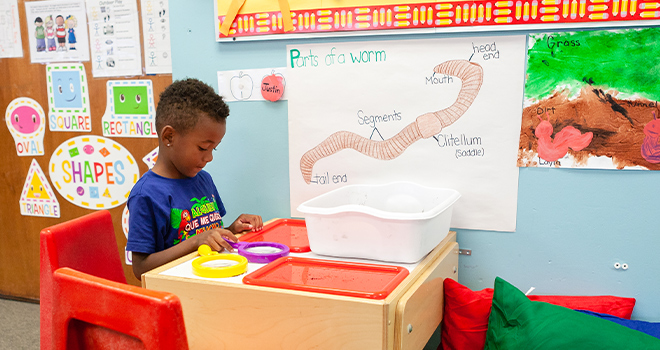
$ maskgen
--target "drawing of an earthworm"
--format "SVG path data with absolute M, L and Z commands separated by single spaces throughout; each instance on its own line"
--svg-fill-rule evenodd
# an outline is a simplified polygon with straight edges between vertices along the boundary
M 644 128 L 644 132 L 645 136 L 641 148 L 641 154 L 648 162 L 653 163 L 660 163 L 660 120 L 657 119 L 655 111 L 653 111 L 653 120 L 647 123 Z
M 541 121 L 535 130 L 535 134 L 538 139 L 538 143 L 537 152 L 540 158 L 549 162 L 553 162 L 565 156 L 568 152 L 569 147 L 575 151 L 579 151 L 585 148 L 591 143 L 593 136 L 593 132 L 587 132 L 583 134 L 577 129 L 571 126 L 566 126 L 554 136 L 554 141 L 551 136 L 554 129 L 548 120 L 543 120 L 539 115 L 538 117 Z
M 483 81 L 483 70 L 480 65 L 464 60 L 453 60 L 442 63 L 434 68 L 435 73 L 457 77 L 463 82 L 456 101 L 449 107 L 439 111 L 427 113 L 417 117 L 416 121 L 403 128 L 399 133 L 384 141 L 374 141 L 348 131 L 339 131 L 331 135 L 325 140 L 304 154 L 300 162 L 301 173 L 306 183 L 310 183 L 314 164 L 319 160 L 344 149 L 351 148 L 367 156 L 381 160 L 390 160 L 399 156 L 412 144 L 422 138 L 429 138 L 439 133 L 443 129 L 455 122 L 464 114 L 473 102 L 479 91 Z

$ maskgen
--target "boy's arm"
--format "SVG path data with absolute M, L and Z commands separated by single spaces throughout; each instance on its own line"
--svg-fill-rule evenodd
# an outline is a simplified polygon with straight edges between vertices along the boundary
M 170 248 L 157 252 L 151 254 L 134 252 L 132 254 L 132 265 L 134 274 L 139 280 L 142 274 L 167 263 L 196 250 L 197 248 L 192 239 L 188 239 Z
M 239 241 L 229 230 L 223 229 L 214 229 L 196 235 L 162 251 L 156 252 L 150 254 L 144 253 L 133 252 L 133 258 L 132 263 L 134 275 L 140 280 L 142 274 L 192 252 L 196 251 L 200 245 L 205 244 L 209 245 L 214 251 L 222 251 L 224 248 L 233 253 L 233 247 L 222 237 L 225 237 L 233 242 Z

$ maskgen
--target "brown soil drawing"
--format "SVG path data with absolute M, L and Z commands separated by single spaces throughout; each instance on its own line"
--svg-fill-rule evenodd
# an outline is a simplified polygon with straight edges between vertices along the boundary
M 645 138 L 644 129 L 645 125 L 654 119 L 653 111 L 658 114 L 657 102 L 641 98 L 635 99 L 617 99 L 617 91 L 604 91 L 592 86 L 587 86 L 581 90 L 578 97 L 570 100 L 568 90 L 556 92 L 554 95 L 524 109 L 522 120 L 518 160 L 518 167 L 538 166 L 537 150 L 538 144 L 534 131 L 541 121 L 538 116 L 546 117 L 554 129 L 553 137 L 566 126 L 571 126 L 584 133 L 593 132 L 593 139 L 587 147 L 577 152 L 569 149 L 568 154 L 574 157 L 576 166 L 585 165 L 589 157 L 603 156 L 610 157 L 615 167 L 619 169 L 626 167 L 641 166 L 653 170 L 660 170 L 660 163 L 652 164 L 641 156 L 641 148 Z

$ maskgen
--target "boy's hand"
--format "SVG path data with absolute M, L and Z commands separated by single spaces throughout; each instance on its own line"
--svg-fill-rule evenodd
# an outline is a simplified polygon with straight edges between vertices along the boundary
M 209 230 L 195 236 L 197 239 L 197 243 L 196 241 L 197 248 L 202 245 L 205 244 L 209 245 L 212 249 L 212 250 L 220 252 L 224 249 L 232 253 L 234 250 L 231 246 L 225 239 L 229 240 L 233 242 L 238 242 L 238 238 L 230 231 L 226 229 L 219 229 L 215 229 Z
M 236 234 L 243 233 L 246 231 L 260 231 L 263 226 L 262 218 L 258 215 L 246 214 L 241 214 L 227 229 Z

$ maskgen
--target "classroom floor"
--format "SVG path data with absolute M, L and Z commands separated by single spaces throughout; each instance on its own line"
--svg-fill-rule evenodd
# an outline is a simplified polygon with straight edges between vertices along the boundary
M 5 299 L 0 298 L 0 350 L 24 350 L 39 349 L 39 304 Z M 435 350 L 440 342 L 440 331 L 438 329 L 423 350 Z
M 39 304 L 3 299 L 0 298 L 0 350 L 10 350 L 39 349 Z

